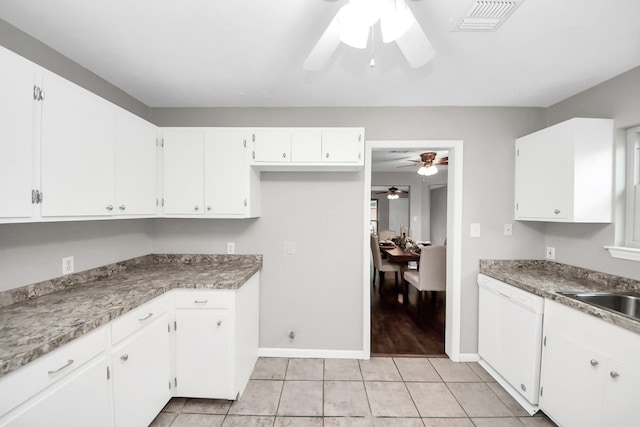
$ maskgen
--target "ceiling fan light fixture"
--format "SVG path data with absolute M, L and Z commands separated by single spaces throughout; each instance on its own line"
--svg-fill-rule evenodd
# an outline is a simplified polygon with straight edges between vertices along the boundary
M 395 193 L 391 193 L 393 194 L 388 194 L 387 197 L 389 200 L 394 200 L 399 198 L 399 195 Z
M 417 172 L 419 175 L 426 176 L 430 176 L 435 175 L 438 171 L 437 167 L 435 165 L 431 165 L 427 167 L 423 165 L 423 166 L 419 168 Z

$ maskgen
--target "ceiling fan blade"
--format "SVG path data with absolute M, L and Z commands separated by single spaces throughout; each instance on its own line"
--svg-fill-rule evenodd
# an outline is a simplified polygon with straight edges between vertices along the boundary
M 303 65 L 303 69 L 310 71 L 316 71 L 320 69 L 324 66 L 335 51 L 340 42 L 341 26 L 337 19 L 337 15 L 336 15 L 320 38 L 306 59 Z
M 396 39 L 397 44 L 412 68 L 418 68 L 430 62 L 434 57 L 436 52 L 423 31 L 412 12 L 408 10 L 414 20 L 406 32 Z
M 443 157 L 441 158 L 437 159 L 432 163 L 439 165 L 448 165 L 448 157 Z

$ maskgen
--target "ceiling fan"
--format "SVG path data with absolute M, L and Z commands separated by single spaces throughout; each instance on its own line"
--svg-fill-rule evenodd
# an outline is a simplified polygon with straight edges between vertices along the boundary
M 378 194 L 387 194 L 387 198 L 392 200 L 394 199 L 398 199 L 400 194 L 405 193 L 409 193 L 408 191 L 402 190 L 394 186 L 392 186 L 387 190 L 389 191 L 383 191 L 375 193 Z
M 437 158 L 437 152 L 426 152 L 420 154 L 420 160 L 407 160 L 413 163 L 412 165 L 408 165 L 400 166 L 398 167 L 405 167 L 421 165 L 417 172 L 419 174 L 425 176 L 435 175 L 438 171 L 436 165 L 448 165 L 448 156 L 439 158 Z
M 369 37 L 374 25 L 380 21 L 383 43 L 389 43 L 395 41 L 412 68 L 419 68 L 432 60 L 435 55 L 435 51 L 407 4 L 407 0 L 350 0 L 337 13 L 310 53 L 303 65 L 304 69 L 314 71 L 321 69 L 327 62 L 338 46 L 340 42 L 356 48 L 362 49 L 366 48 Z M 370 65 L 374 67 L 375 63 L 373 57 Z

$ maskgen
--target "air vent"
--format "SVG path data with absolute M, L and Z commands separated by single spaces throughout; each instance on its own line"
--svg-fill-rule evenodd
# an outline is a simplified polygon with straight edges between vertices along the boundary
M 495 31 L 515 10 L 525 0 L 475 0 L 472 4 L 467 14 L 456 22 L 452 30 L 455 31 Z

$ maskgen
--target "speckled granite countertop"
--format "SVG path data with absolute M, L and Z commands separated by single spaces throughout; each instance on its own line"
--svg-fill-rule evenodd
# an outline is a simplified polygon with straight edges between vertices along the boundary
M 262 255 L 148 255 L 134 259 L 7 291 L 0 293 L 0 376 L 4 375 L 137 307 L 142 304 L 174 288 L 238 289 L 262 267 Z
M 585 291 L 598 292 L 598 291 L 617 292 L 625 291 L 640 292 L 640 281 L 630 279 L 544 260 L 480 260 L 480 273 L 543 297 L 550 299 L 592 315 L 619 326 L 640 334 L 640 322 L 607 310 L 596 307 L 559 294 L 558 292 Z

